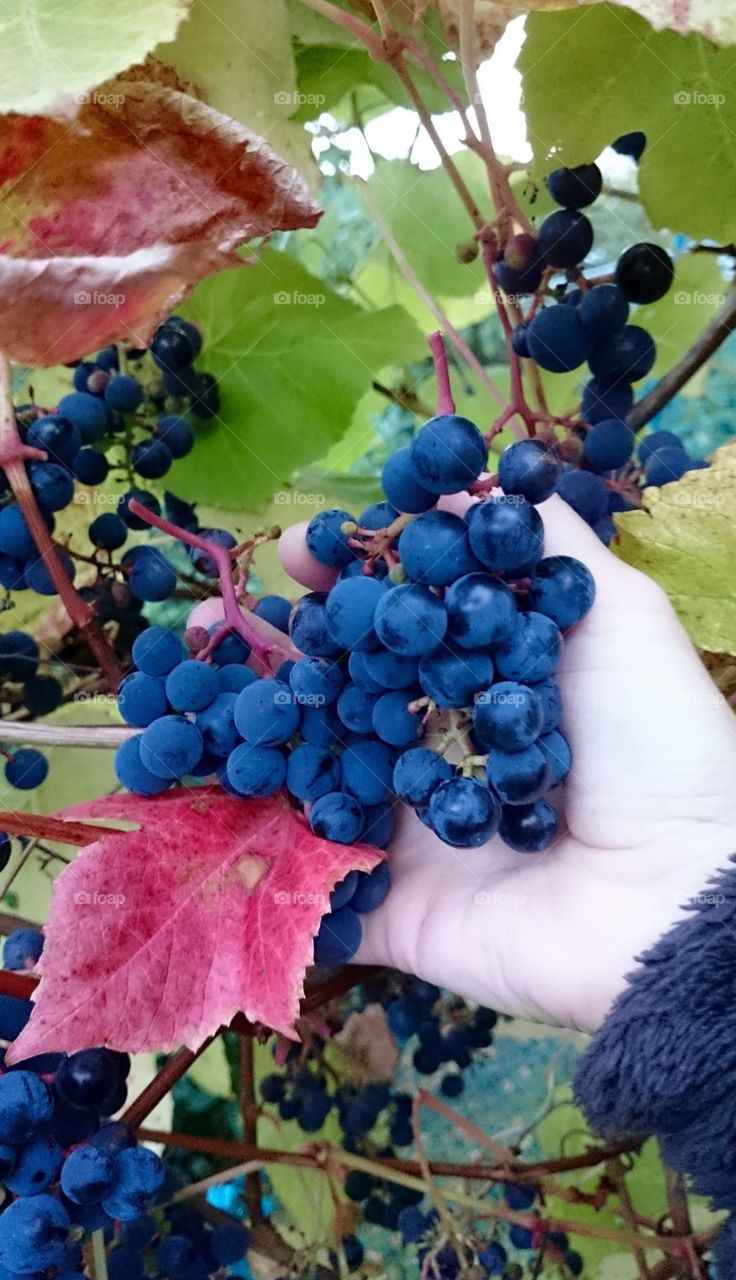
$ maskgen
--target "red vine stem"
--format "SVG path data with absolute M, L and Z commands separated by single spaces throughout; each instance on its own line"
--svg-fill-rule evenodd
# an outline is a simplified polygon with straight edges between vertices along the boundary
M 253 1147 L 257 1146 L 257 1126 L 258 1108 L 255 1089 L 255 1065 L 254 1060 L 255 1046 L 254 1037 L 244 1037 L 240 1044 L 240 1104 L 244 1138 L 246 1145 Z M 258 1170 L 245 1178 L 245 1201 L 251 1223 L 258 1223 L 264 1220 L 261 1198 L 260 1176 Z
M 446 349 L 441 333 L 437 332 L 429 336 L 428 341 L 432 353 L 438 387 L 437 402 L 437 415 L 451 415 L 455 413 L 455 405 L 452 393 L 449 372 Z
M 480 383 L 501 408 L 505 408 L 506 401 L 466 342 L 452 324 L 446 314 L 425 288 L 413 270 L 395 238 L 381 217 L 367 191 L 364 195 L 366 205 L 372 219 L 376 224 L 387 247 L 404 277 L 427 307 L 450 341 L 456 352 L 461 356 L 476 375 Z
M 9 360 L 3 352 L 0 359 L 0 464 L 26 521 L 40 556 L 73 625 L 82 633 L 110 688 L 116 690 L 122 678 L 122 673 L 114 653 L 102 631 L 91 607 L 83 600 L 67 577 L 55 546 L 44 521 L 29 482 L 25 464 L 28 460 L 46 458 L 44 453 L 23 444 L 18 431 L 12 397 Z
M 249 645 L 253 655 L 266 675 L 272 674 L 270 656 L 277 653 L 280 660 L 299 657 L 293 646 L 267 641 L 249 615 L 243 613 L 240 607 L 233 578 L 233 562 L 230 550 L 176 525 L 172 522 L 153 513 L 133 499 L 130 504 L 131 513 L 174 538 L 202 551 L 214 561 L 217 570 L 224 609 L 224 625 L 213 635 L 213 641 L 200 657 L 207 656 L 224 632 L 235 632 Z
M 0 811 L 0 830 L 10 835 L 23 836 L 49 841 L 54 841 L 82 847 L 115 833 L 115 828 L 64 820 L 52 817 L 8 811 Z

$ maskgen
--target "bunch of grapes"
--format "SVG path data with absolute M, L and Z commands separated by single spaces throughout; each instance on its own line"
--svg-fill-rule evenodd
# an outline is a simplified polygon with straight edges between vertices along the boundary
M 46 456 L 27 462 L 26 473 L 33 498 L 50 533 L 54 533 L 56 515 L 78 498 L 89 501 L 83 490 L 112 479 L 121 483 L 120 495 L 110 495 L 115 507 L 93 517 L 87 530 L 91 547 L 77 548 L 64 538 L 54 544 L 62 569 L 71 582 L 81 568 L 85 580 L 79 591 L 124 660 L 136 636 L 148 625 L 142 614 L 143 604 L 169 599 L 178 584 L 175 568 L 159 549 L 139 539 L 148 526 L 129 509 L 133 497 L 149 511 L 161 513 L 159 497 L 139 484 L 162 479 L 176 459 L 190 453 L 196 439 L 190 419 L 211 420 L 218 408 L 217 386 L 211 376 L 192 368 L 203 342 L 195 326 L 174 315 L 158 329 L 147 351 L 112 346 L 77 364 L 73 371 L 74 389 L 49 413 L 29 403 L 16 408 L 16 420 L 21 442 Z M 57 673 L 42 657 L 34 637 L 15 629 L 0 637 L 0 702 L 4 715 L 31 720 L 53 713 L 66 697 L 64 676 L 73 671 L 78 657 L 88 663 L 89 655 L 71 651 L 71 636 Z M 8 592 L 30 591 L 52 597 L 57 591 L 46 561 L 37 548 L 27 520 L 0 467 L 0 586 Z M 7 783 L 23 790 L 37 787 L 46 777 L 48 766 L 44 755 L 34 748 L 1 748 Z M 165 510 L 188 528 L 198 527 L 194 509 L 168 492 L 164 499 Z M 193 562 L 194 578 L 207 578 L 207 566 Z
M 645 378 L 655 364 L 655 342 L 646 330 L 631 320 L 631 307 L 653 303 L 668 293 L 675 274 L 671 256 L 656 243 L 636 243 L 622 252 L 611 275 L 589 279 L 580 267 L 593 246 L 593 226 L 583 210 L 592 204 L 602 191 L 602 174 L 596 163 L 555 170 L 547 176 L 547 188 L 560 209 L 543 219 L 536 235 L 513 235 L 493 271 L 501 290 L 521 303 L 532 297 L 524 319 L 512 333 L 512 350 L 520 359 L 532 358 L 542 369 L 554 373 L 572 372 L 587 363 L 590 376 L 583 387 L 579 421 L 575 422 L 565 454 L 569 462 L 557 490 L 608 543 L 616 532 L 611 515 L 635 506 L 640 485 L 661 485 L 680 479 L 686 471 L 706 465 L 689 456 L 679 437 L 667 431 L 651 432 L 641 443 L 634 461 L 636 437 L 626 420 L 634 404 L 634 384 Z M 642 134 L 616 140 L 618 149 L 639 158 L 645 142 Z
M 212 1227 L 195 1207 L 181 1203 L 169 1205 L 153 1214 L 143 1214 L 130 1221 L 122 1223 L 117 1242 L 107 1258 L 108 1280 L 208 1280 L 212 1277 L 221 1280 L 237 1273 L 229 1269 L 242 1263 L 246 1256 L 250 1241 L 250 1233 L 241 1223 L 224 1221 Z
M 77 1280 L 82 1270 L 81 1240 L 85 1234 L 102 1229 L 111 1232 L 115 1221 L 135 1219 L 154 1202 L 164 1183 L 164 1166 L 154 1151 L 138 1146 L 126 1125 L 107 1120 L 125 1104 L 130 1060 L 128 1055 L 101 1048 L 68 1055 L 61 1053 L 42 1054 L 12 1067 L 0 1067 L 0 1179 L 10 1200 L 0 1217 L 0 1278 L 44 1277 L 52 1266 L 67 1280 Z M 25 972 L 35 969 L 42 951 L 43 937 L 37 929 L 22 928 L 7 936 L 2 963 L 6 970 Z M 0 1038 L 11 1044 L 29 1020 L 32 1002 L 8 995 L 0 997 Z

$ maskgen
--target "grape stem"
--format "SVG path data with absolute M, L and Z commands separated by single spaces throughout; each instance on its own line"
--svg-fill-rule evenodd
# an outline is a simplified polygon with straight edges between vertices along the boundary
M 627 418 L 628 423 L 634 430 L 638 430 L 649 422 L 677 393 L 714 353 L 736 328 L 736 286 L 731 288 L 722 309 L 711 321 L 704 331 L 673 367 L 663 376 L 652 390 L 634 405 Z
M 299 658 L 298 651 L 289 643 L 279 644 L 266 639 L 250 614 L 244 614 L 240 606 L 233 577 L 233 558 L 230 550 L 197 534 L 181 528 L 172 522 L 148 510 L 135 500 L 130 501 L 130 511 L 136 516 L 177 540 L 202 551 L 213 560 L 216 566 L 224 609 L 224 623 L 214 634 L 207 648 L 197 655 L 200 660 L 209 656 L 226 634 L 237 633 L 249 646 L 252 654 L 264 675 L 272 675 L 271 659 L 275 654 L 280 661 Z
M 67 577 L 56 547 L 50 535 L 30 485 L 25 463 L 33 458 L 44 460 L 47 455 L 42 451 L 30 448 L 22 442 L 18 430 L 13 402 L 9 361 L 5 353 L 0 353 L 0 464 L 30 531 L 39 554 L 73 625 L 80 631 L 94 656 L 110 689 L 116 690 L 122 678 L 122 672 L 114 652 L 102 630 L 91 606 L 84 601 Z
M 364 194 L 365 202 L 371 217 L 380 232 L 385 244 L 404 277 L 431 313 L 451 343 L 454 350 L 461 356 L 476 375 L 480 383 L 500 407 L 505 408 L 507 402 L 501 392 L 492 381 L 487 372 L 468 345 L 452 324 L 446 314 L 420 281 L 392 233 L 381 217 L 367 190 Z
M 437 415 L 454 415 L 456 410 L 452 393 L 446 349 L 441 332 L 435 332 L 428 337 L 428 343 L 431 349 L 438 386 L 437 397 Z
M 38 723 L 0 719 L 0 739 L 3 743 L 14 742 L 28 743 L 37 746 L 54 746 L 115 749 L 139 731 L 127 726 L 65 726 L 49 723 Z
M 100 1228 L 92 1233 L 92 1243 L 93 1263 L 95 1280 L 108 1280 L 108 1273 L 104 1233 L 103 1229 Z

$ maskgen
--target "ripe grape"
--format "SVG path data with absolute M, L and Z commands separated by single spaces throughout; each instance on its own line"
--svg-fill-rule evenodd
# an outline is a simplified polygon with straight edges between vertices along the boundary
M 674 276 L 674 266 L 671 258 L 661 246 L 651 243 L 638 243 L 628 248 L 620 257 L 616 265 L 615 274 L 616 283 L 630 301 L 641 304 L 653 303 L 663 296 L 670 289 Z
M 553 171 L 546 177 L 546 185 L 554 201 L 567 209 L 577 210 L 594 202 L 600 194 L 602 187 L 602 175 L 598 165 L 593 163 L 570 168 L 561 168 Z

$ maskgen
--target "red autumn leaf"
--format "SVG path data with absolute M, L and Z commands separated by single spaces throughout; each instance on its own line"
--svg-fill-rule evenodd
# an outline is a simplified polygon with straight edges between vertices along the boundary
M 11 305 L 0 312 L 0 347 L 16 362 L 47 365 L 69 361 L 113 340 L 126 339 L 145 346 L 157 322 L 206 274 L 240 263 L 233 250 L 251 238 L 275 231 L 314 226 L 320 215 L 301 176 L 273 152 L 263 138 L 176 88 L 140 80 L 115 80 L 94 92 L 73 121 L 14 115 L 0 117 L 0 270 Z
M 14 1062 L 47 1050 L 72 1051 L 98 1045 L 136 1052 L 185 1044 L 194 1049 L 239 1011 L 292 1038 L 306 969 L 313 959 L 313 940 L 334 885 L 352 869 L 371 870 L 382 856 L 367 845 L 345 846 L 317 838 L 282 795 L 260 801 L 239 799 L 217 789 L 190 790 L 179 788 L 153 800 L 123 794 L 79 806 L 63 815 L 114 818 L 141 824 L 136 831 L 115 831 L 83 850 L 55 882 L 33 1015 L 7 1055 Z

